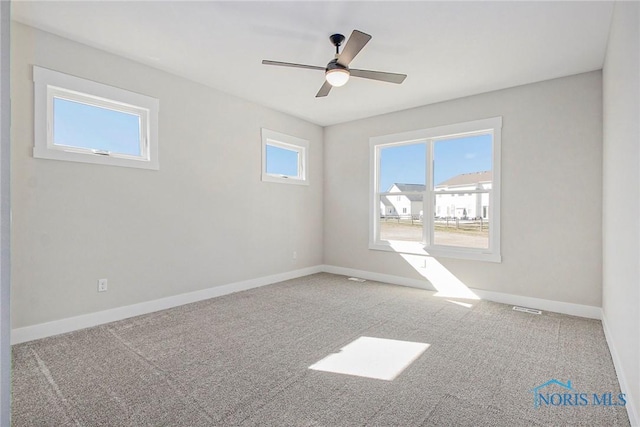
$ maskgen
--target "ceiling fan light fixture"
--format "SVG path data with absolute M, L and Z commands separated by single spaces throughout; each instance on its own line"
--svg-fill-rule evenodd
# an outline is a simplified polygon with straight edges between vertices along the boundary
M 336 68 L 334 69 L 330 69 L 326 71 L 325 76 L 327 82 L 331 85 L 335 87 L 339 87 L 344 85 L 348 82 L 350 75 L 349 70 L 340 68 Z
M 369 79 L 398 84 L 402 83 L 407 76 L 403 74 L 392 73 L 369 70 L 355 69 L 350 69 L 349 65 L 358 53 L 362 50 L 372 37 L 367 34 L 354 29 L 341 52 L 340 47 L 346 38 L 340 34 L 334 34 L 330 36 L 330 40 L 336 49 L 335 58 L 328 62 L 326 67 L 268 60 L 263 60 L 262 64 L 306 69 L 321 70 L 325 71 L 325 81 L 316 95 L 316 98 L 326 97 L 333 87 L 339 87 L 345 85 L 349 80 L 351 75 L 357 78 Z

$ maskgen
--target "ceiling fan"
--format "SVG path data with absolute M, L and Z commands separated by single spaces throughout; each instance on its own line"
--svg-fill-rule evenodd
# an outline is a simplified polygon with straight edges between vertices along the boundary
M 349 64 L 370 40 L 372 36 L 357 30 L 354 30 L 340 53 L 339 48 L 346 38 L 341 34 L 334 34 L 329 37 L 336 50 L 335 58 L 328 63 L 326 67 L 308 65 L 267 60 L 263 60 L 261 64 L 299 68 L 325 71 L 325 81 L 315 97 L 324 97 L 328 95 L 332 87 L 340 87 L 347 83 L 350 76 L 398 84 L 402 83 L 407 76 L 404 74 L 400 74 L 376 71 L 355 69 L 349 68 Z

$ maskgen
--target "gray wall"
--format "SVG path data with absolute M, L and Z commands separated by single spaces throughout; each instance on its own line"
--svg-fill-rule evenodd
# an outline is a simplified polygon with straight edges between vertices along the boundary
M 636 411 L 640 410 L 640 288 L 640 103 L 640 61 L 639 57 L 640 45 L 640 8 L 637 2 L 616 2 L 603 74 L 604 112 L 603 198 L 603 315 L 608 331 L 613 356 L 619 358 L 616 366 L 621 382 L 626 383 L 627 391 L 633 399 Z M 636 424 L 640 422 L 636 412 Z
M 191 81 L 13 22 L 12 33 L 12 92 L 13 104 L 12 151 L 13 263 L 12 306 L 13 328 L 17 328 L 321 264 L 322 260 L 323 128 L 202 86 Z M 160 171 L 155 171 L 38 159 L 33 159 L 33 97 L 32 68 L 33 64 L 156 97 L 160 100 Z M 261 126 L 310 140 L 310 186 L 300 186 L 261 182 Z M 109 292 L 97 294 L 98 278 L 109 278 Z M 297 251 L 297 261 L 291 257 Z
M 598 71 L 455 100 L 325 128 L 325 185 L 324 190 L 325 264 L 418 279 L 423 277 L 398 254 L 368 250 L 369 175 L 369 137 L 499 116 L 503 116 L 502 151 L 502 263 L 494 263 L 438 258 L 441 264 L 469 287 L 492 291 L 600 307 L 601 302 L 602 140 L 602 88 L 601 73 Z
M 1 0 L 0 5 L 0 426 L 5 427 L 10 426 L 10 374 L 11 370 L 10 323 L 10 173 L 10 125 L 11 121 L 10 102 L 10 2 Z
M 325 129 L 134 62 L 15 23 L 12 30 L 12 132 L 13 284 L 12 305 L 13 327 L 21 327 L 320 264 L 332 265 L 419 279 L 423 278 L 399 254 L 368 250 L 369 137 L 496 116 L 503 116 L 502 185 L 502 264 L 439 258 L 441 264 L 471 288 L 602 307 L 630 395 L 640 397 L 639 283 L 640 239 L 640 138 L 638 128 L 638 3 L 617 3 L 604 72 L 593 72 L 460 99 L 334 126 Z M 33 93 L 30 68 L 35 64 L 160 98 L 160 172 L 35 159 L 30 155 L 33 144 Z M 261 126 L 311 140 L 310 187 L 260 182 L 260 131 Z M 97 294 L 96 279 L 109 278 L 109 292 Z M 7 3 L 3 1 L 1 29 L 6 44 Z M 2 263 L 2 290 L 6 290 L 8 267 Z M 1 182 L 3 198 L 8 193 L 4 174 Z M 2 67 L 7 64 L 7 48 L 3 48 Z M 2 103 L 3 131 L 7 110 Z M 603 148 L 603 83 L 604 87 L 604 153 Z M 3 316 L 1 329 L 9 328 Z

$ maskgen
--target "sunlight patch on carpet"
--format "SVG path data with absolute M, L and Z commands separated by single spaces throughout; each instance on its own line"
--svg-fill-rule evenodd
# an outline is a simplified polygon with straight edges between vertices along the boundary
M 447 299 L 446 301 L 457 305 L 462 306 L 466 308 L 472 308 L 473 306 L 472 304 L 466 303 L 461 302 Z
M 369 337 L 362 336 L 355 340 L 341 349 L 339 353 L 331 354 L 308 368 L 313 370 L 351 375 L 390 381 L 394 379 L 426 350 L 431 344 Z

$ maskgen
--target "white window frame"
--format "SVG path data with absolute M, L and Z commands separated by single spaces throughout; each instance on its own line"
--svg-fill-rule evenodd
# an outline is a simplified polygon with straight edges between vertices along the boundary
M 309 185 L 308 172 L 308 161 L 309 141 L 300 138 L 264 128 L 261 129 L 262 143 L 262 181 L 301 185 Z M 288 176 L 280 174 L 271 174 L 267 173 L 267 146 L 271 146 L 297 152 L 298 154 L 297 176 Z
M 159 166 L 158 143 L 158 124 L 159 100 L 148 96 L 43 68 L 34 65 L 33 69 L 34 91 L 34 111 L 35 137 L 33 153 L 35 158 L 58 160 L 158 170 Z M 88 105 L 112 110 L 138 116 L 140 120 L 140 133 L 141 155 L 137 156 L 79 147 L 71 147 L 54 144 L 53 111 L 54 98 L 63 99 Z
M 370 210 L 369 233 L 369 249 L 432 256 L 436 256 L 492 262 L 501 262 L 500 241 L 501 130 L 502 126 L 502 117 L 484 119 L 395 134 L 370 137 Z M 492 158 L 492 188 L 488 190 L 469 191 L 465 190 L 459 193 L 481 192 L 489 194 L 490 201 L 489 208 L 489 248 L 483 249 L 436 245 L 432 243 L 434 228 L 435 195 L 443 192 L 434 190 L 433 175 L 433 145 L 437 141 L 489 133 L 493 135 Z M 426 165 L 426 190 L 423 194 L 423 242 L 385 241 L 379 239 L 380 194 L 385 192 L 379 190 L 380 151 L 384 148 L 419 143 L 427 144 Z

